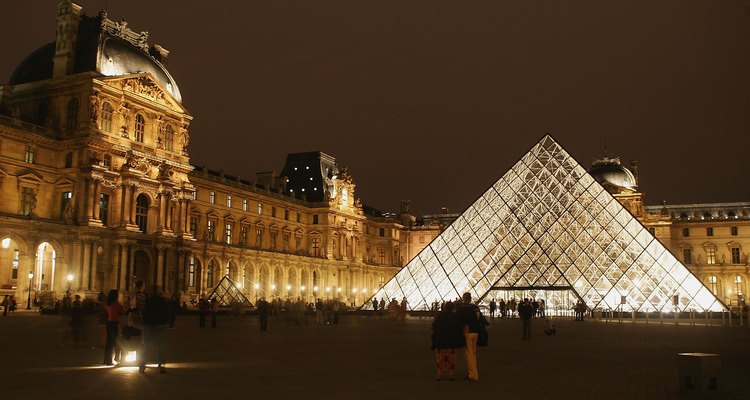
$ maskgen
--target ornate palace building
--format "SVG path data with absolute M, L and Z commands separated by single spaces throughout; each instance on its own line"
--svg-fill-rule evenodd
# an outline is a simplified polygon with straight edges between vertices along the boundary
M 367 299 L 459 215 L 445 212 L 419 219 L 409 214 L 409 202 L 402 202 L 400 214 L 382 214 L 363 205 L 356 196 L 355 179 L 330 156 L 321 152 L 289 154 L 281 174 L 259 173 L 251 181 L 191 164 L 189 156 L 189 127 L 192 117 L 182 104 L 182 94 L 165 66 L 169 51 L 158 45 L 149 45 L 147 32 L 134 32 L 125 21 L 113 22 L 104 11 L 93 17 L 84 16 L 80 6 L 68 0 L 58 4 L 56 39 L 30 54 L 16 69 L 9 83 L 0 88 L 0 293 L 21 299 L 61 297 L 68 290 L 91 298 L 113 287 L 127 293 L 138 279 L 186 299 L 208 293 L 226 275 L 252 300 L 258 297 L 340 298 L 356 305 Z M 750 237 L 750 203 L 703 204 L 645 207 L 637 185 L 637 167 L 625 168 L 618 160 L 605 158 L 593 164 L 589 172 L 727 304 L 738 302 L 747 290 Z
M 418 226 L 408 213 L 389 217 L 363 211 L 352 176 L 329 155 L 319 152 L 289 154 L 282 174 L 260 173 L 253 182 L 191 165 L 188 152 L 190 115 L 183 105 L 181 92 L 165 66 L 169 52 L 159 45 L 149 45 L 147 32 L 135 32 L 124 22 L 112 22 L 104 11 L 93 17 L 85 16 L 78 4 L 65 0 L 58 4 L 56 40 L 34 51 L 16 69 L 8 84 L 0 87 L 0 255 L 0 293 L 24 299 L 60 297 L 68 290 L 90 297 L 115 287 L 127 293 L 138 279 L 187 298 L 207 293 L 226 275 L 250 298 L 267 297 L 340 298 L 351 303 L 362 302 L 439 233 L 439 226 Z

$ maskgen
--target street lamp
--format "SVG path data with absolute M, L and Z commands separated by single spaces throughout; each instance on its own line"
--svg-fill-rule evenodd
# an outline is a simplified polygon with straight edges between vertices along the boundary
M 28 295 L 27 302 L 27 306 L 26 310 L 30 310 L 31 309 L 30 296 L 32 288 L 32 281 L 34 274 L 31 272 L 30 271 L 28 275 L 29 281 Z
M 68 292 L 70 292 L 71 288 L 71 284 L 74 277 L 72 274 L 68 274 L 67 276 L 68 286 Z
M 258 291 L 260 287 L 261 286 L 257 283 L 254 284 L 255 294 L 255 298 L 257 304 L 258 296 Z
M 357 289 L 355 288 L 352 289 L 353 297 L 353 307 L 356 307 L 356 303 Z

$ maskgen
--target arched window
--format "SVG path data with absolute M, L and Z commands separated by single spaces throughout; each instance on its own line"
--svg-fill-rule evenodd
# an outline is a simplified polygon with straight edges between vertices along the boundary
M 709 276 L 708 280 L 709 288 L 710 289 L 712 293 L 717 294 L 717 277 L 714 275 L 710 276 Z
M 66 128 L 69 132 L 70 131 L 77 129 L 78 118 L 79 102 L 78 98 L 73 98 L 69 100 L 67 107 L 67 111 Z
M 173 151 L 174 134 L 174 130 L 172 126 L 171 125 L 167 125 L 165 129 L 165 150 L 169 151 Z
M 145 123 L 145 119 L 141 114 L 137 114 L 135 118 L 134 135 L 135 141 L 142 143 L 144 142 Z
M 136 201 L 135 222 L 141 231 L 145 233 L 147 232 L 148 218 L 148 212 L 149 202 L 147 197 L 145 194 L 141 194 L 137 197 Z

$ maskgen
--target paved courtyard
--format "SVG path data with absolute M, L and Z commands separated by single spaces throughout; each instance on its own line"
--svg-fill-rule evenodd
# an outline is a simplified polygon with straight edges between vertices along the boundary
M 520 322 L 516 320 L 494 320 L 490 328 L 490 346 L 479 350 L 480 381 L 434 381 L 434 358 L 429 350 L 430 320 L 411 318 L 403 325 L 390 325 L 387 320 L 374 317 L 349 316 L 336 326 L 287 326 L 281 318 L 272 319 L 269 333 L 260 334 L 255 316 L 220 318 L 218 329 L 198 329 L 197 316 L 180 316 L 175 329 L 169 331 L 168 373 L 162 376 L 153 368 L 140 375 L 134 368 L 105 368 L 101 367 L 103 328 L 96 329 L 85 347 L 61 342 L 61 318 L 20 312 L 7 318 L 0 317 L 0 342 L 3 346 L 3 369 L 0 375 L 2 399 L 92 399 L 104 397 L 134 399 L 200 399 L 231 396 L 267 399 L 519 399 L 677 399 L 677 352 L 708 352 L 721 354 L 722 374 L 720 386 L 726 399 L 750 399 L 750 327 L 660 325 L 653 319 L 649 325 L 613 322 L 556 320 L 559 333 L 556 337 L 539 336 L 542 321 L 535 321 L 533 341 L 520 341 Z M 465 373 L 464 361 L 459 356 L 459 376 Z

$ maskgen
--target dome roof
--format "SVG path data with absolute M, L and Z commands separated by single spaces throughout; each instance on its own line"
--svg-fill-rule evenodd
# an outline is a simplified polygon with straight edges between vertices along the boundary
M 600 183 L 612 185 L 616 187 L 634 190 L 637 186 L 637 182 L 633 173 L 621 164 L 618 158 L 605 158 L 602 160 L 595 160 L 588 172 Z
M 106 16 L 92 17 L 83 16 L 79 28 L 75 59 L 72 73 L 91 72 L 96 72 L 106 76 L 117 76 L 141 73 L 149 73 L 178 102 L 182 102 L 181 94 L 175 81 L 162 63 L 149 52 L 146 44 L 128 40 L 129 35 L 108 28 L 115 23 L 106 20 Z M 51 79 L 53 74 L 53 59 L 55 55 L 55 41 L 41 47 L 27 56 L 15 70 L 10 79 L 10 84 L 13 85 Z M 103 31 L 99 20 L 105 19 L 105 27 L 110 30 Z

